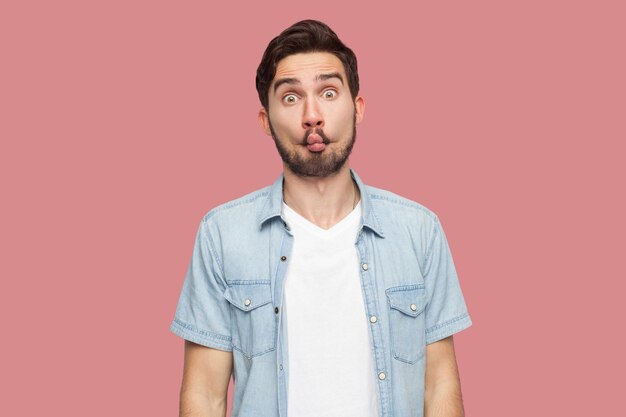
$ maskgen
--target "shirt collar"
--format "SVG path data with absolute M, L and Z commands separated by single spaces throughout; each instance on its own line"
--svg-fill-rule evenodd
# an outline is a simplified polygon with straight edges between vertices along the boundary
M 270 219 L 280 218 L 284 221 L 282 217 L 283 187 L 284 176 L 282 173 L 279 178 L 270 186 L 270 190 L 259 216 L 258 221 L 260 230 Z M 372 204 L 372 200 L 365 185 L 355 171 L 350 168 L 350 173 L 355 182 L 358 186 L 361 198 L 362 216 L 362 223 L 363 227 L 370 229 L 379 236 L 384 238 L 383 230 L 377 217 Z

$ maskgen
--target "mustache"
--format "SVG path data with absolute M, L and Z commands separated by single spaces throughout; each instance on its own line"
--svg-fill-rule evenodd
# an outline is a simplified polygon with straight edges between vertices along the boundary
M 303 138 L 301 141 L 301 145 L 306 146 L 307 146 L 308 142 L 307 141 L 308 136 L 313 133 L 316 133 L 322 138 L 323 144 L 327 145 L 331 142 L 329 138 L 325 134 L 322 128 L 313 128 L 312 129 L 308 129 L 305 133 Z

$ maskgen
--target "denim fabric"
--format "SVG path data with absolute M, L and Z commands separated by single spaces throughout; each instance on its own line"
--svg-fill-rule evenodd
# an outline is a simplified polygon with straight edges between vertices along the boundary
M 283 284 L 294 239 L 282 216 L 282 175 L 274 184 L 211 210 L 202 220 L 197 235 L 193 254 L 170 330 L 184 339 L 213 348 L 233 352 L 234 397 L 232 415 L 236 417 L 287 417 L 288 345 L 282 324 Z M 355 245 L 359 255 L 359 269 L 368 325 L 376 372 L 372 377 L 377 381 L 380 403 L 381 417 L 414 417 L 423 416 L 425 356 L 425 346 L 467 328 L 471 324 L 444 232 L 436 215 L 421 205 L 387 191 L 364 185 L 355 172 L 350 171 L 361 192 L 362 219 Z

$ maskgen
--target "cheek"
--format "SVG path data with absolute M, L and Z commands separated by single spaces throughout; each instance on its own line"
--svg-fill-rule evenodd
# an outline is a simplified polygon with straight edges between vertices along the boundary
M 270 119 L 272 127 L 278 136 L 297 136 L 301 134 L 301 126 L 298 119 L 295 114 L 291 114 L 287 111 L 281 110 L 283 111 L 273 111 L 275 112 L 270 111 Z
M 336 128 L 346 130 L 352 129 L 352 125 L 354 118 L 354 107 L 349 102 L 346 106 L 342 106 L 342 108 L 338 111 L 331 113 L 332 119 L 329 120 L 333 125 L 336 124 Z
M 284 126 L 288 125 L 287 121 L 289 120 L 288 114 L 287 116 L 284 111 L 278 110 L 270 110 L 269 114 L 269 118 L 272 125 L 275 130 L 284 128 Z

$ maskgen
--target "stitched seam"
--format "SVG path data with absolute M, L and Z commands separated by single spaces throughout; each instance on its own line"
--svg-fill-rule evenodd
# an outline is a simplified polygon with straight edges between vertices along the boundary
M 449 325 L 462 320 L 468 317 L 468 313 L 465 313 L 460 316 L 457 316 L 457 317 L 436 325 L 426 330 L 426 334 L 431 333 L 442 328 L 449 326 Z
M 242 350 L 240 347 L 236 346 L 233 345 L 233 349 L 236 350 L 242 354 L 246 359 L 250 360 L 255 357 L 258 356 L 262 355 L 275 350 L 276 348 L 275 346 L 264 351 L 250 355 Z
M 230 343 L 233 338 L 208 331 L 197 329 L 190 325 L 176 318 L 175 317 L 174 323 L 184 329 L 192 332 L 193 333 L 213 339 L 223 340 Z
M 432 237 L 429 243 L 424 262 L 424 266 L 428 266 L 428 270 L 430 270 L 430 268 L 429 261 L 433 251 L 434 251 L 434 243 L 438 233 L 439 233 L 437 226 L 438 226 L 438 221 L 436 221 L 433 225 L 433 229 L 431 232 Z M 426 271 L 423 272 L 426 276 L 429 273 Z
M 416 209 L 426 214 L 434 220 L 436 219 L 436 215 L 432 211 L 420 204 L 416 202 L 404 199 L 392 198 L 378 194 L 368 193 L 370 199 L 377 200 L 385 201 L 407 207 Z
M 424 357 L 424 351 L 423 348 L 420 354 L 417 359 L 413 360 L 409 360 L 398 356 L 394 351 L 393 356 L 396 360 L 406 363 L 411 364 L 413 364 L 415 363 Z
M 423 284 L 410 284 L 408 285 L 404 285 L 393 287 L 388 288 L 384 291 L 387 293 L 391 293 L 395 292 L 402 291 L 417 289 L 425 289 L 425 285 Z
M 208 223 L 207 225 L 205 221 L 206 232 L 206 236 L 208 241 L 208 248 L 211 254 L 214 258 L 220 269 L 221 275 L 223 277 L 225 277 L 223 264 L 216 251 L 215 251 L 213 239 L 211 234 L 208 229 Z
M 234 280 L 226 282 L 230 285 L 268 285 L 272 282 L 269 280 Z

